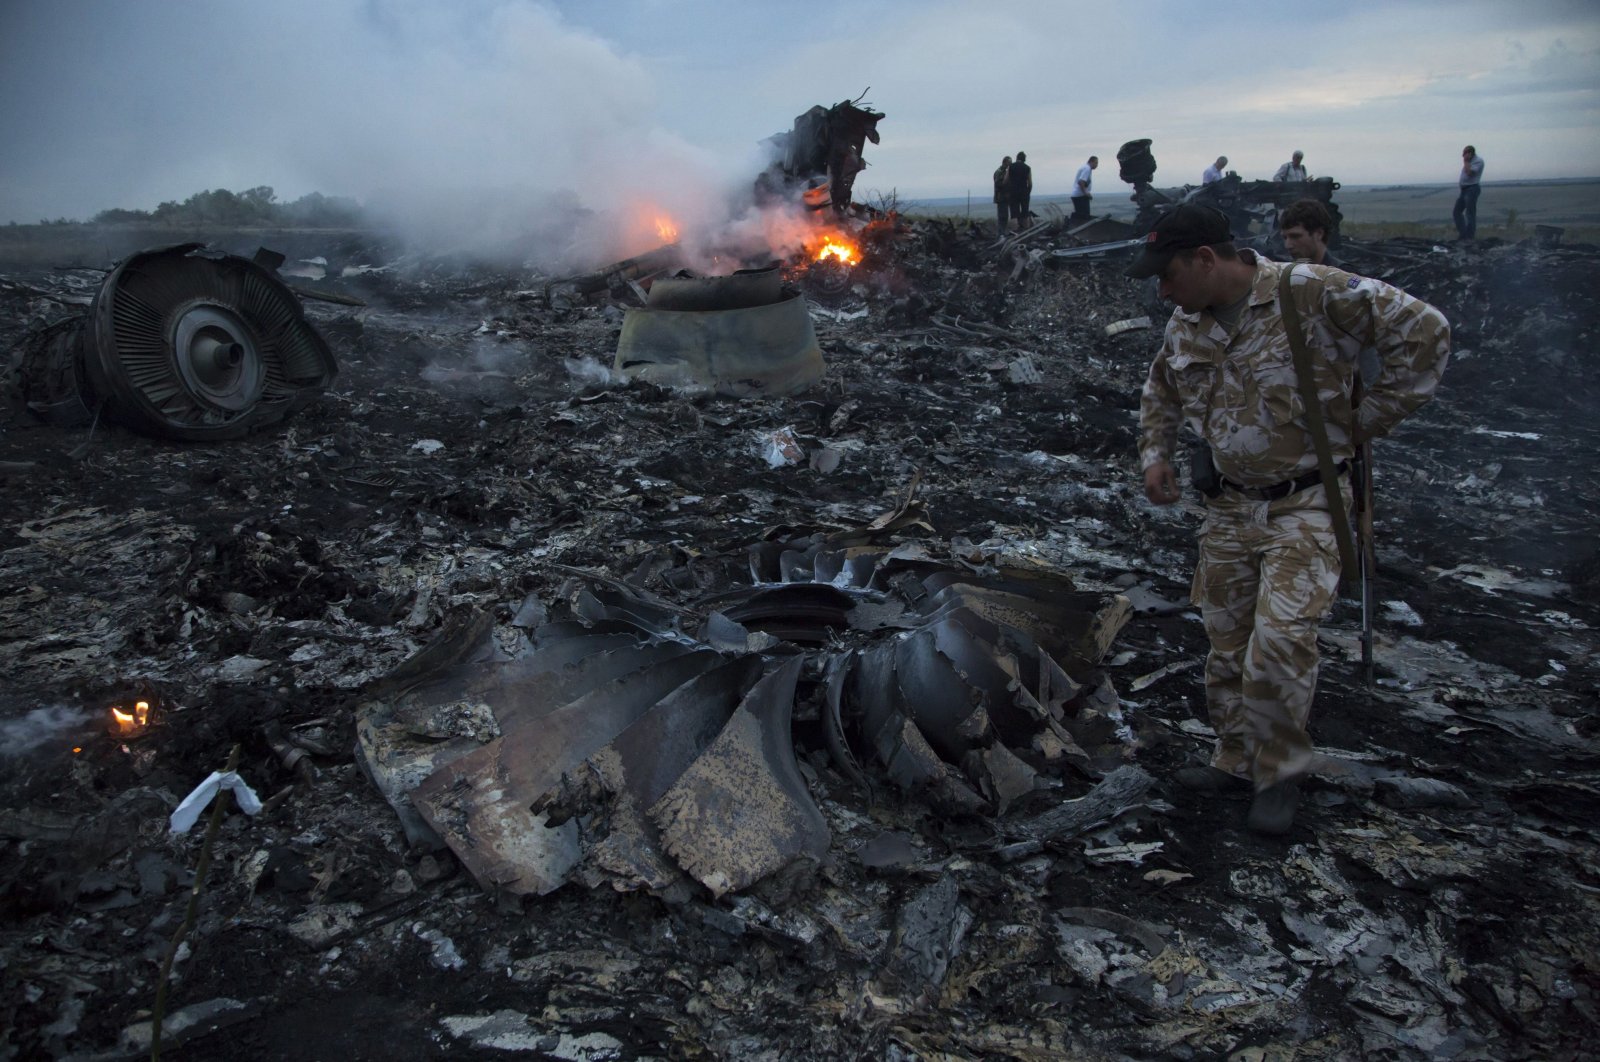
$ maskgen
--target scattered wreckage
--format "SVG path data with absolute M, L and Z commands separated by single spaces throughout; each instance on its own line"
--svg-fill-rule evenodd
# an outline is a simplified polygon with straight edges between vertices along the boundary
M 848 265 L 830 266 L 834 258 L 810 259 L 802 255 L 787 263 L 770 262 L 735 270 L 729 274 L 704 276 L 681 267 L 682 251 L 675 243 L 583 275 L 555 281 L 546 287 L 546 297 L 569 305 L 574 298 L 620 298 L 635 303 L 626 307 L 612 365 L 616 372 L 660 386 L 704 388 L 726 396 L 784 396 L 801 392 L 821 379 L 826 364 L 815 334 L 807 292 L 833 289 L 849 279 Z M 823 247 L 830 238 L 819 229 L 816 244 Z
M 483 887 L 516 895 L 549 893 L 571 879 L 686 898 L 691 877 L 718 897 L 789 869 L 804 879 L 827 856 L 832 837 L 798 768 L 790 731 L 799 692 L 836 768 L 871 793 L 862 762 L 873 762 L 900 788 L 953 815 L 1001 812 L 1068 766 L 1093 779 L 1122 760 L 1117 698 L 1099 665 L 1131 608 L 1123 596 L 1077 591 L 1061 575 L 961 569 L 877 543 L 889 529 L 930 526 L 912 509 L 891 515 L 872 530 L 765 543 L 751 550 L 752 586 L 715 594 L 702 609 L 677 609 L 625 587 L 574 589 L 567 615 L 531 629 L 527 654 L 493 660 L 484 626 L 464 646 L 466 660 L 441 671 L 406 674 L 411 687 L 368 706 L 359 727 L 364 762 L 416 841 L 445 841 Z
M 1337 246 L 1342 215 L 1332 195 L 1341 185 L 1331 177 L 1321 177 L 1301 183 L 1265 180 L 1245 181 L 1232 171 L 1213 183 L 1161 190 L 1152 184 L 1157 165 L 1148 138 L 1124 143 L 1117 152 L 1120 179 L 1134 188 L 1131 198 L 1138 208 L 1132 230 L 1141 234 L 1150 231 L 1159 215 L 1177 205 L 1185 203 L 1215 207 L 1228 216 L 1234 235 L 1241 239 L 1270 238 L 1277 233 L 1277 215 L 1287 206 L 1307 197 L 1324 205 L 1334 222 L 1328 236 L 1330 245 Z
M 838 302 L 807 301 L 826 386 L 750 402 L 618 376 L 613 358 L 625 316 L 674 278 L 692 292 L 742 281 L 674 276 L 664 255 L 578 299 L 490 269 L 373 270 L 343 282 L 369 305 L 303 308 L 341 362 L 337 384 L 277 433 L 198 448 L 13 418 L 0 434 L 10 520 L 1 549 L 6 807 L 0 813 L 0 1050 L 28 1058 L 148 1054 L 152 984 L 189 897 L 200 837 L 168 832 L 168 815 L 237 745 L 261 813 L 222 813 L 209 885 L 171 985 L 168 1038 L 194 1054 L 256 1057 L 524 1050 L 552 1057 L 1261 1057 L 1443 1059 L 1582 1056 L 1597 1022 L 1595 784 L 1596 485 L 1587 417 L 1600 388 L 1591 356 L 1600 256 L 1585 247 L 1440 247 L 1415 239 L 1349 246 L 1348 258 L 1441 303 L 1455 325 L 1459 358 L 1438 401 L 1381 446 L 1379 681 L 1370 701 L 1355 678 L 1352 624 L 1328 623 L 1316 736 L 1340 767 L 1309 795 L 1298 831 L 1280 845 L 1244 834 L 1230 800 L 1196 801 L 1162 779 L 1206 748 L 1200 629 L 1186 603 L 1194 514 L 1146 507 L 1137 489 L 1132 410 L 1153 341 L 1138 291 L 1113 269 L 1051 256 L 1075 239 L 1059 225 L 997 262 L 987 232 L 947 220 L 902 220 L 876 266 L 868 248 Z M 1046 649 L 1065 679 L 985 614 L 1019 570 L 1033 592 L 1071 571 L 1079 623 L 1129 610 L 1107 653 L 1046 631 L 1034 592 L 1002 621 Z M 101 274 L 0 275 L 0 339 L 98 289 Z M 495 832 L 498 810 L 572 839 L 535 859 Z M 749 824 L 720 796 L 748 780 L 765 798 Z M 515 785 L 502 805 L 481 765 L 494 757 Z

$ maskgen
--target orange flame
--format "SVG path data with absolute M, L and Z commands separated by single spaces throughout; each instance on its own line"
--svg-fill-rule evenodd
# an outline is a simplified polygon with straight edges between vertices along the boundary
M 672 243 L 678 239 L 679 231 L 677 224 L 669 217 L 665 215 L 655 217 L 655 228 L 658 235 L 664 243 Z
M 119 706 L 112 706 L 110 710 L 117 734 L 131 735 L 142 731 L 149 723 L 150 707 L 147 701 L 141 700 L 136 702 L 131 712 L 123 711 Z
M 813 255 L 815 261 L 821 261 L 830 257 L 836 258 L 842 264 L 855 264 L 859 258 L 859 253 L 855 246 L 841 236 L 827 237 L 822 247 Z

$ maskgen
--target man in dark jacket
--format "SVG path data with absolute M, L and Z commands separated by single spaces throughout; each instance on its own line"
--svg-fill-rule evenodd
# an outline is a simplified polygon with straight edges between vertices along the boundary
M 1334 226 L 1331 214 L 1323 204 L 1316 199 L 1304 198 L 1296 201 L 1282 212 L 1279 219 L 1279 231 L 1284 241 L 1286 250 L 1291 259 L 1338 268 L 1344 268 L 1342 261 L 1338 260 L 1327 247 Z
M 1026 152 L 1019 151 L 1010 167 L 1008 176 L 1011 216 L 1018 220 L 1018 232 L 1026 228 L 1030 214 L 1029 208 L 1032 186 L 1031 169 L 1026 162 Z

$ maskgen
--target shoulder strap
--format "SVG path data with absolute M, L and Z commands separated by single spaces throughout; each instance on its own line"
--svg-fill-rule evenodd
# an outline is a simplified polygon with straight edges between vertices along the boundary
M 1279 308 L 1292 352 L 1297 382 L 1305 407 L 1306 421 L 1313 439 L 1340 556 L 1342 570 L 1347 581 L 1354 578 L 1360 570 L 1349 519 L 1347 515 L 1328 436 L 1310 353 L 1302 330 L 1300 313 L 1291 293 L 1291 277 L 1294 266 L 1290 264 L 1281 269 L 1279 285 Z

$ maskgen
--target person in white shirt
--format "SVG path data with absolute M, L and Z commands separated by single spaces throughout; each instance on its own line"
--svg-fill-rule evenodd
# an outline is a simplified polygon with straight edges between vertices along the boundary
M 1279 167 L 1272 179 L 1277 182 L 1304 182 L 1308 180 L 1308 173 L 1302 163 L 1304 155 L 1301 150 L 1295 150 L 1290 161 Z
M 1481 188 L 1481 178 L 1485 161 L 1476 154 L 1475 147 L 1468 145 L 1463 149 L 1458 198 L 1453 208 L 1453 219 L 1458 231 L 1458 238 L 1462 240 L 1474 240 L 1476 232 L 1476 207 Z
M 1073 209 L 1072 220 L 1089 220 L 1091 216 L 1089 211 L 1093 170 L 1098 167 L 1099 161 L 1097 156 L 1090 156 L 1085 164 L 1077 171 L 1072 195 Z
M 1228 162 L 1226 155 L 1217 157 L 1215 162 L 1204 170 L 1202 178 L 1202 185 L 1207 185 L 1222 179 Z

